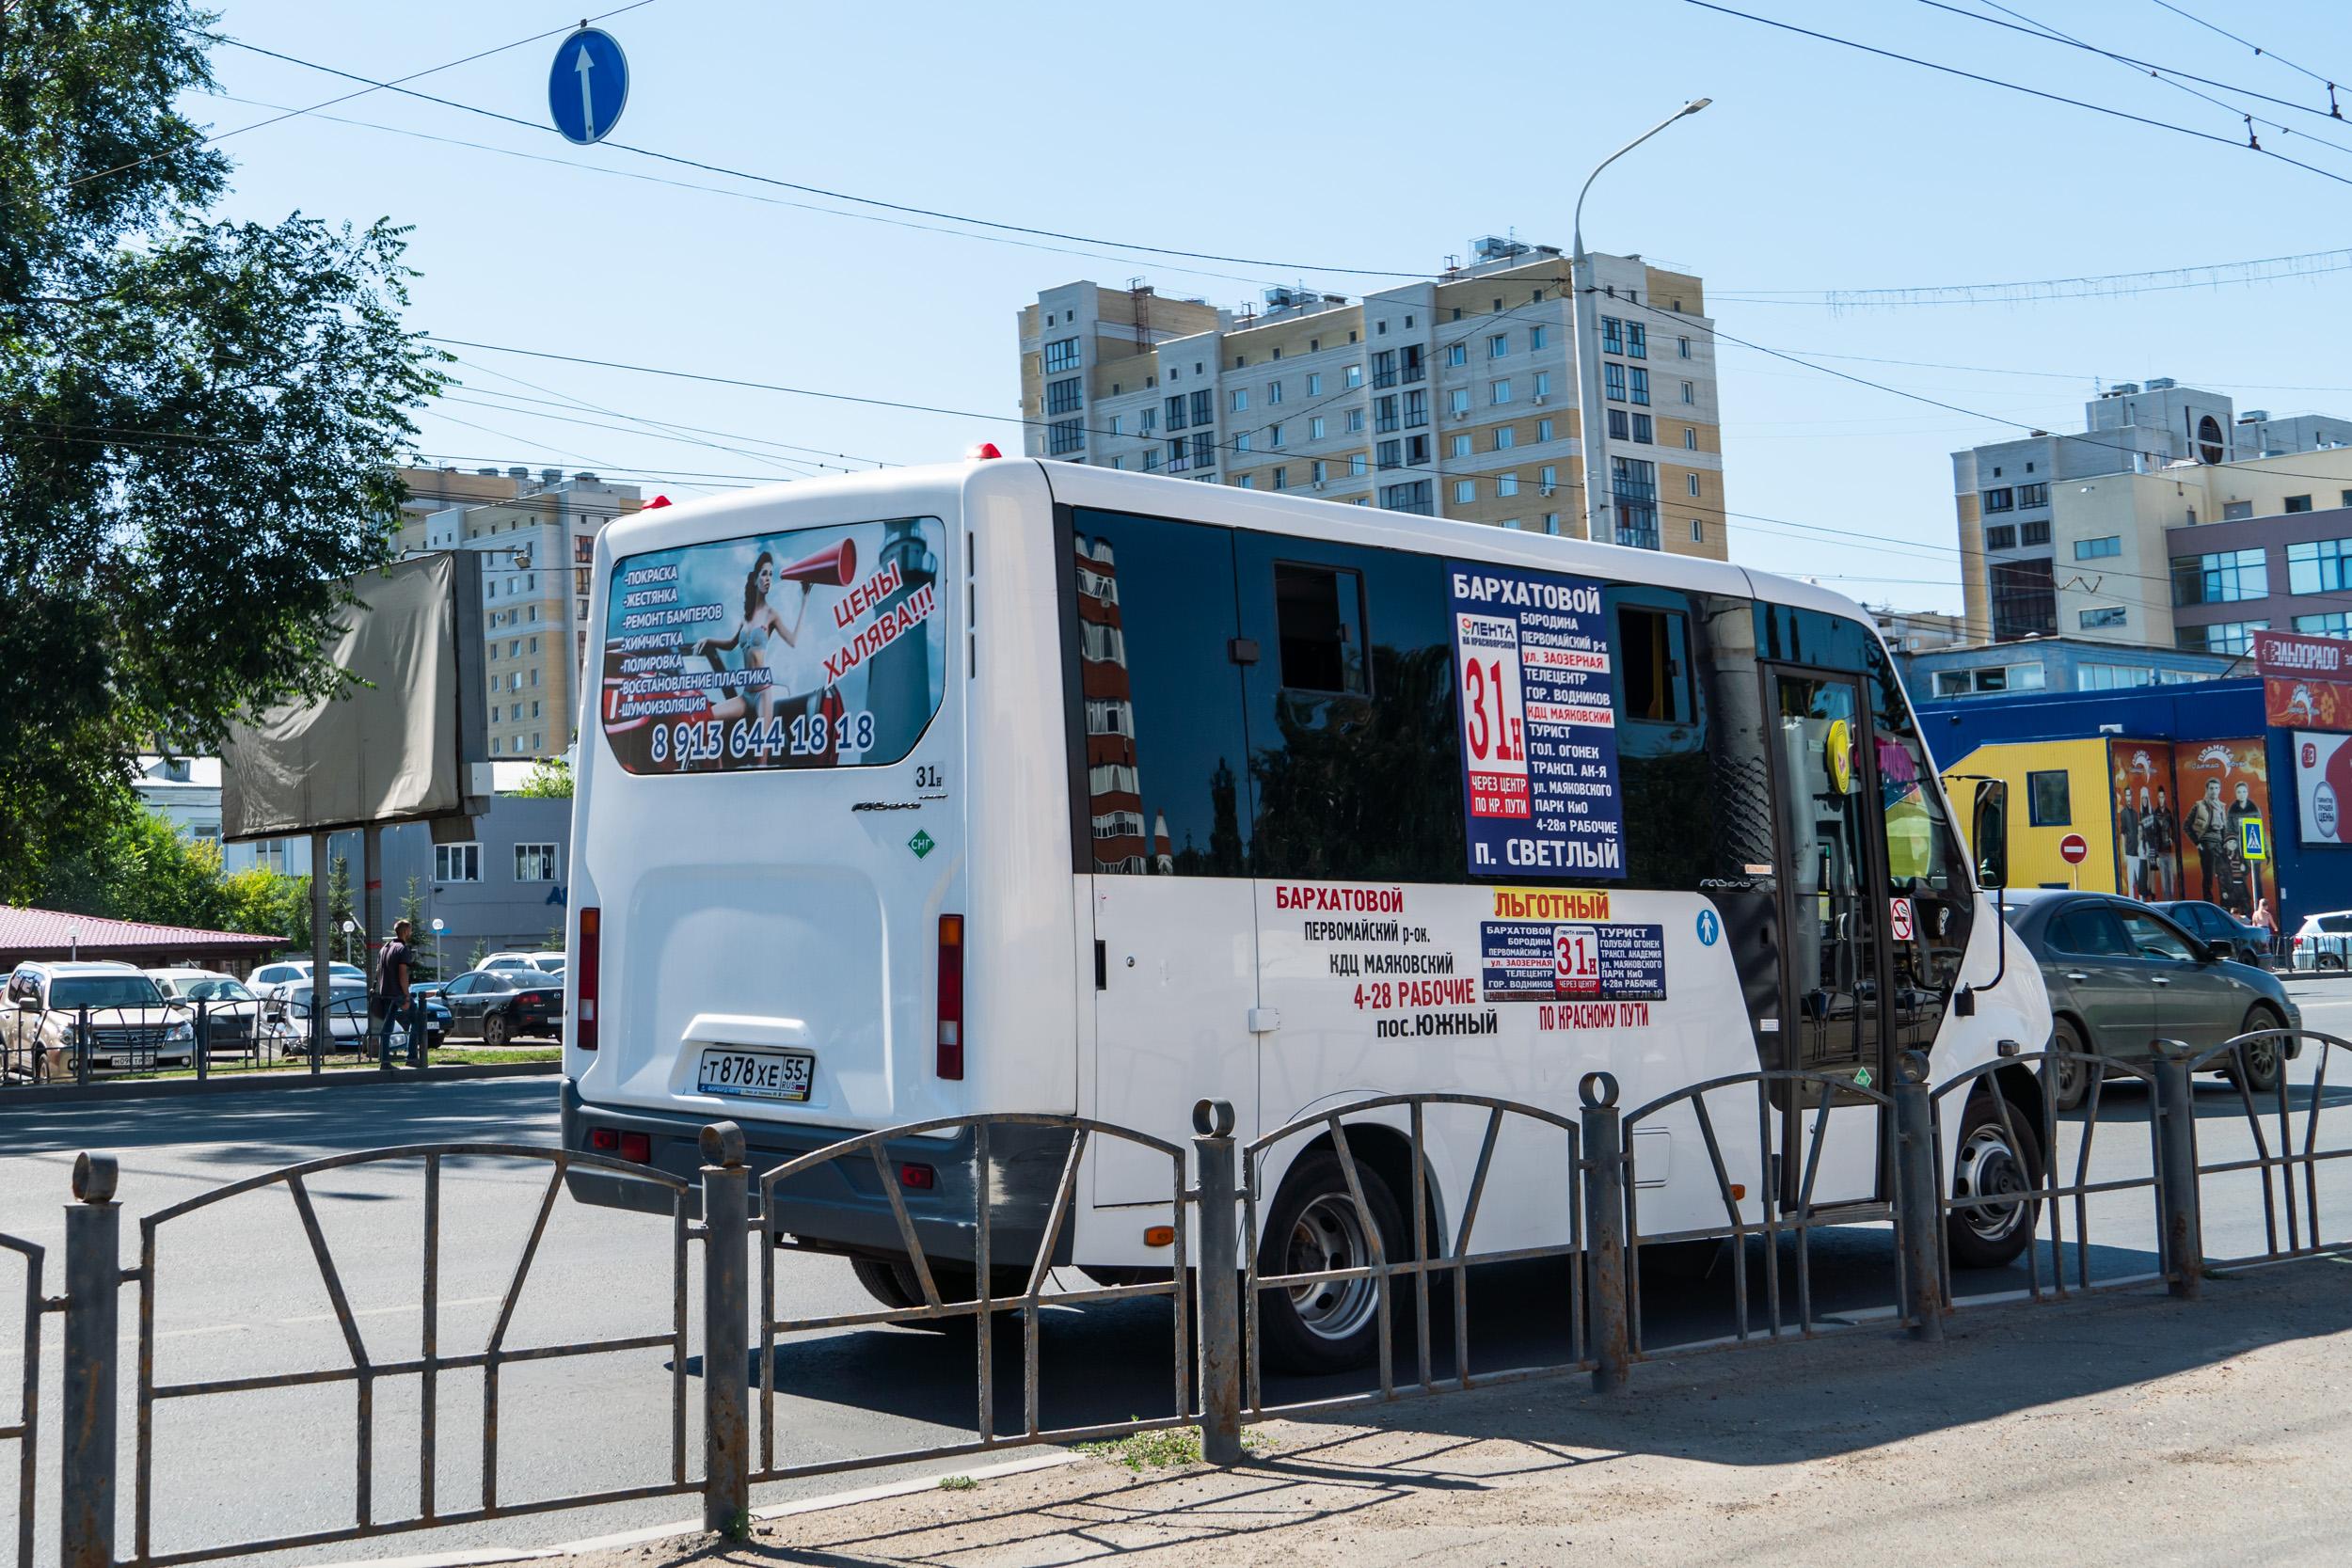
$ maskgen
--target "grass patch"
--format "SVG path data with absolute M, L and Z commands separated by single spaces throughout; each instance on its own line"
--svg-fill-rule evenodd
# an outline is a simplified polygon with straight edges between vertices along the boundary
M 446 1049 L 428 1052 L 428 1065 L 501 1065 L 561 1060 L 561 1047 L 549 1045 L 487 1049 Z M 208 1067 L 208 1076 L 214 1079 L 310 1074 L 308 1056 L 294 1056 L 256 1066 L 246 1062 L 215 1062 Z M 122 1073 L 102 1070 L 92 1074 L 92 1083 L 143 1082 L 195 1079 L 194 1068 Z M 345 1053 L 327 1055 L 322 1063 L 322 1077 L 350 1070 L 373 1070 L 380 1065 L 373 1052 L 360 1055 Z M 395 1069 L 406 1068 L 405 1053 L 394 1053 Z M 71 1073 L 49 1082 L 72 1083 Z
M 973 1477 L 966 1475 L 953 1475 L 941 1478 L 937 1483 L 939 1489 L 946 1491 L 969 1491 L 977 1488 L 977 1482 Z
M 1183 1426 L 1134 1433 L 1121 1438 L 1074 1445 L 1075 1451 L 1123 1465 L 1133 1471 L 1168 1468 L 1203 1463 L 1202 1442 L 1198 1427 Z M 1239 1436 L 1244 1452 L 1255 1453 L 1264 1448 L 1264 1439 L 1255 1429 L 1245 1429 Z

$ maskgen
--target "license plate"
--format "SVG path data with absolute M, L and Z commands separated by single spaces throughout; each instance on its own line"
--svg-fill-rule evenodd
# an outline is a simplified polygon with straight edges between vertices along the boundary
M 815 1056 L 802 1053 L 771 1053 L 706 1048 L 700 1058 L 698 1086 L 702 1093 L 803 1102 L 810 1099 Z

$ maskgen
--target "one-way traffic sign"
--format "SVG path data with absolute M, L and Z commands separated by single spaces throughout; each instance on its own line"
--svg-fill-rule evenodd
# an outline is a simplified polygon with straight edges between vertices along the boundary
M 548 101 L 552 121 L 561 134 L 576 144 L 587 145 L 602 140 L 615 126 L 627 103 L 629 72 L 618 42 L 601 29 L 584 27 L 567 36 L 560 44 L 549 71 Z

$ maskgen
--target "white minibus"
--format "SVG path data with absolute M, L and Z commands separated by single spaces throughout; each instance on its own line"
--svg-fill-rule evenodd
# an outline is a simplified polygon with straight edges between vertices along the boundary
M 1929 1051 L 1937 1084 L 2051 1034 L 2036 968 L 2005 952 L 1889 655 L 1866 613 L 1834 593 L 1723 562 L 1073 464 L 1002 458 L 792 483 L 623 517 L 597 539 L 577 775 L 563 1095 L 564 1142 L 691 1176 L 703 1125 L 739 1122 L 758 1170 L 859 1132 L 988 1112 L 1072 1113 L 1182 1142 L 1197 1100 L 1230 1101 L 1244 1140 L 1356 1100 L 1418 1090 L 1501 1096 L 1572 1115 L 1581 1076 L 1608 1069 L 1629 1108 L 1707 1079 L 1785 1067 L 1883 1085 L 1898 1052 Z M 974 1287 L 969 1132 L 894 1140 L 885 1161 L 837 1161 L 779 1195 L 777 1225 L 799 1245 L 847 1255 L 868 1291 L 892 1307 L 917 1300 L 882 1177 L 893 1173 L 944 1291 Z M 1797 1205 L 1808 1164 L 1815 1212 L 1889 1200 L 1891 1127 L 1870 1095 L 1782 1090 L 1771 1114 L 1715 1117 L 1722 1151 L 1749 1220 Z M 1168 1159 L 1099 1139 L 1057 1261 L 1118 1280 L 1170 1270 Z M 1327 1138 L 1300 1134 L 1267 1151 L 1261 1260 L 1273 1272 L 1367 1263 L 1370 1246 Z M 1983 1100 L 1947 1108 L 1945 1166 L 1955 1196 L 2015 1192 L 2039 1163 L 2040 1084 L 2022 1064 L 1998 1069 L 2016 1141 Z M 1644 1233 L 1722 1224 L 1725 1199 L 1687 1101 L 1635 1130 Z M 992 1258 L 1017 1294 L 1064 1161 L 1067 1134 L 992 1128 Z M 1376 1321 L 1362 1281 L 1268 1294 L 1261 1332 L 1270 1360 L 1339 1368 L 1372 1354 Z M 1499 1160 L 1478 1212 L 1480 1250 L 1562 1242 L 1568 1217 L 1532 1145 Z M 1391 1258 L 1407 1254 L 1410 1159 L 1393 1110 L 1348 1129 Z M 2003 1263 L 2029 1240 L 2029 1207 L 1964 1210 L 1951 1229 L 1957 1263 Z M 1465 1201 L 1479 1144 L 1430 1126 L 1423 1164 L 1436 1234 Z M 644 1184 L 579 1175 L 582 1196 L 627 1205 Z M 1806 1146 L 1822 1093 L 1832 1097 L 1818 1161 Z

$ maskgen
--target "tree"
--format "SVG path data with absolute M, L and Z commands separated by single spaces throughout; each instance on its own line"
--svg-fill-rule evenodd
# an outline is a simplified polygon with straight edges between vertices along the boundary
M 39 896 L 43 907 L 105 917 L 282 936 L 308 943 L 310 879 L 286 877 L 259 866 L 224 876 L 220 847 L 208 841 L 189 839 L 127 791 L 108 786 L 101 790 L 92 814 L 93 821 L 68 852 L 59 852 L 45 864 Z
M 341 583 L 388 560 L 402 491 L 394 473 L 414 409 L 441 384 L 440 355 L 403 330 L 405 231 L 382 220 L 358 233 L 295 214 L 276 225 L 212 221 L 206 214 L 226 189 L 230 164 L 173 105 L 210 86 L 208 17 L 183 0 L 18 0 L 0 8 L 0 581 L 8 585 L 0 649 L 0 897 L 17 897 L 107 837 L 145 737 L 214 747 L 230 718 L 292 697 L 329 695 L 345 677 L 327 659 L 328 637 L 352 596 Z
M 425 900 L 420 878 L 411 874 L 402 900 L 398 918 L 410 924 L 412 936 L 411 944 L 417 956 L 412 962 L 412 980 L 431 980 L 440 978 L 426 940 L 429 936 L 424 910 Z
M 572 799 L 574 792 L 572 768 L 567 757 L 541 757 L 519 787 L 510 792 L 517 797 L 546 799 Z
M 355 917 L 348 857 L 342 855 L 330 856 L 327 891 L 327 914 L 331 946 L 340 949 L 346 945 L 345 925 Z

